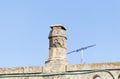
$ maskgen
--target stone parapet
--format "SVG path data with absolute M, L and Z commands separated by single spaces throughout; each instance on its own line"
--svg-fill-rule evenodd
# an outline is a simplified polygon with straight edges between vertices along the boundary
M 24 73 L 42 73 L 43 71 L 43 67 L 41 66 L 30 66 L 28 67 L 24 67 Z
M 85 64 L 77 64 L 71 65 L 73 64 L 67 65 L 67 67 L 66 71 L 78 71 L 91 70 L 96 70 L 100 69 L 98 70 L 108 69 L 109 70 L 120 69 L 120 62 L 111 62 L 107 63 L 99 63 Z
M 103 79 L 113 79 L 111 75 L 110 74 L 110 73 L 116 78 L 114 79 L 118 79 L 119 76 L 120 78 L 120 62 L 114 62 L 112 63 L 101 63 L 85 64 L 77 64 L 73 65 L 69 64 L 70 65 L 64 65 L 56 64 L 48 63 L 43 66 L 34 66 L 22 67 L 6 68 L 0 68 L 0 79 L 89 79 L 87 78 L 91 79 L 95 79 L 98 76 L 102 78 Z M 74 74 L 74 72 L 81 73 L 89 72 L 89 70 L 110 70 L 110 72 L 111 73 L 105 72 L 96 72 L 85 74 Z M 63 74 L 63 75 L 61 73 L 71 73 L 69 74 Z M 60 72 L 61 75 L 59 75 Z M 52 75 L 54 76 L 49 76 Z M 4 77 L 6 78 L 3 78 Z
M 52 66 L 52 62 L 50 65 L 50 63 L 43 66 L 35 66 L 21 67 L 6 68 L 0 68 L 0 74 L 11 74 L 26 73 L 52 73 L 61 72 L 76 71 L 80 71 L 95 70 L 105 70 L 103 69 L 110 70 L 120 70 L 120 62 L 114 62 L 110 63 L 100 63 L 86 64 L 75 64 L 71 65 L 73 64 L 66 65 L 54 64 L 56 65 L 53 64 Z
M 38 66 L 29 66 L 27 67 L 20 67 L 6 68 L 0 68 L 0 74 L 14 74 L 27 73 L 41 73 L 42 71 L 42 67 Z

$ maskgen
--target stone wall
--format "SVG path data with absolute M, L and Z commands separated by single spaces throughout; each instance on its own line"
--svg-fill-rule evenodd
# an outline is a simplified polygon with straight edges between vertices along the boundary
M 0 68 L 0 79 L 95 79 L 95 77 L 101 77 L 101 79 L 113 79 L 111 75 L 110 76 L 110 72 L 115 78 L 116 79 L 120 79 L 120 78 L 118 78 L 120 75 L 120 62 L 114 62 L 112 63 L 102 63 L 86 64 L 78 64 L 70 65 L 72 64 L 66 65 L 62 65 L 58 66 L 54 65 L 50 66 L 46 65 L 42 66 L 37 66 L 23 67 L 7 68 Z
M 65 31 L 66 31 L 66 29 L 65 27 L 61 25 L 56 25 L 56 24 L 51 26 L 51 30 L 48 39 L 49 37 L 49 56 L 47 61 L 46 61 L 44 66 L 34 66 L 24 67 L 6 68 L 0 68 L 0 79 L 99 79 L 96 77 L 100 77 L 102 79 L 120 79 L 120 62 L 108 63 L 103 63 L 85 64 L 75 64 L 73 65 L 68 63 L 66 56 L 66 43 L 67 39 Z

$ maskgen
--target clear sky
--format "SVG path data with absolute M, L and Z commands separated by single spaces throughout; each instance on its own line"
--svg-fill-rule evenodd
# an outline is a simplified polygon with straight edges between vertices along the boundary
M 64 25 L 67 29 L 67 32 L 66 30 L 68 40 L 67 41 L 67 52 L 69 52 L 79 48 L 94 44 L 96 44 L 96 46 L 92 48 L 90 48 L 84 51 L 84 59 L 85 63 L 107 62 L 120 62 L 120 0 L 0 0 L 0 62 L 0 67 L 6 67 L 27 66 L 40 66 L 44 65 L 44 63 L 48 58 L 48 49 L 49 47 L 48 36 L 50 29 L 50 25 L 53 24 L 60 24 Z M 68 61 L 73 64 L 80 64 L 80 52 L 76 52 L 68 55 L 67 56 Z

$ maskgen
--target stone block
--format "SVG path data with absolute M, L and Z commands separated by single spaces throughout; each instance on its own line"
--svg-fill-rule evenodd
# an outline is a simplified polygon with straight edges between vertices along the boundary
M 30 66 L 28 67 L 24 67 L 24 73 L 41 73 L 42 71 L 42 67 L 40 66 Z

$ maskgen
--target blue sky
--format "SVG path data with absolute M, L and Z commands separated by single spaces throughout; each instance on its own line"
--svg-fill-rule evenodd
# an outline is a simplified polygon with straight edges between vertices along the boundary
M 109 62 L 119 62 L 120 60 L 120 4 L 120 0 L 1 0 L 0 3 L 0 58 L 1 64 L 0 62 L 0 67 L 6 67 L 27 66 L 42 66 L 47 59 L 49 50 L 48 49 L 49 47 L 48 36 L 50 29 L 50 25 L 53 24 L 60 24 L 64 25 L 67 29 L 67 32 L 66 30 L 68 40 L 67 41 L 67 52 L 86 46 L 93 44 L 97 44 L 95 45 L 97 46 L 84 51 L 84 58 L 85 63 Z M 71 54 L 67 56 L 68 61 L 73 64 L 80 64 L 80 52 L 79 52 Z

